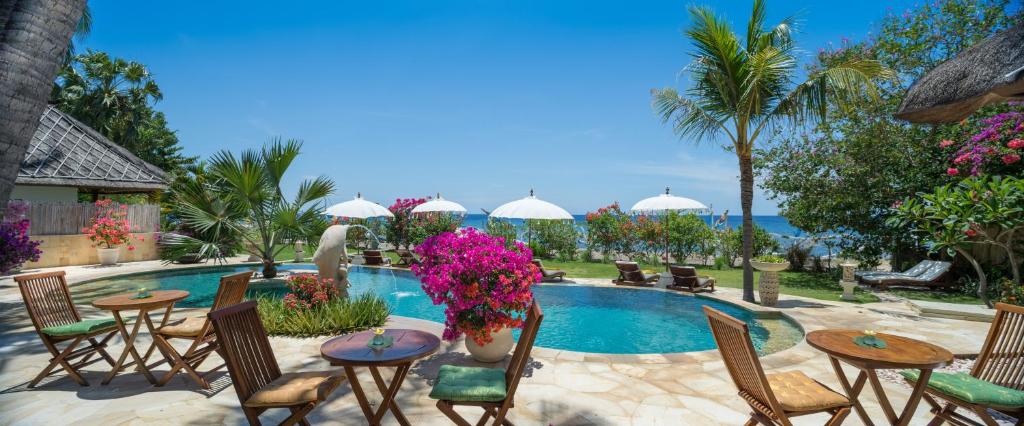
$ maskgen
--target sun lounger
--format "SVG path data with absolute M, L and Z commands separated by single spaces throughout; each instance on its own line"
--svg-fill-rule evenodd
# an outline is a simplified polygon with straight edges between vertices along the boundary
M 542 264 L 541 260 L 537 259 L 533 259 L 532 263 L 538 267 L 542 275 L 542 281 L 544 282 L 563 281 L 566 274 L 564 271 L 556 270 L 546 270 Z
M 877 286 L 881 289 L 884 290 L 893 285 L 908 286 L 919 286 L 926 287 L 947 286 L 952 284 L 951 274 L 952 262 L 934 262 L 924 272 L 917 276 L 908 276 L 900 274 L 895 274 L 875 275 L 863 278 L 861 281 L 869 285 Z
M 612 282 L 617 285 L 652 287 L 660 278 L 660 274 L 647 275 L 642 272 L 639 266 L 636 262 L 628 262 L 616 261 L 615 264 L 619 273 L 619 277 Z
M 888 275 L 894 275 L 910 277 L 915 277 L 920 275 L 923 273 L 936 262 L 931 260 L 926 259 L 907 270 L 902 272 L 884 271 L 855 271 L 855 277 L 859 280 L 870 277 Z
M 709 276 L 698 276 L 695 267 L 684 266 L 670 265 L 670 271 L 674 282 L 665 288 L 676 290 L 683 290 L 692 292 L 705 291 L 715 291 L 715 279 Z
M 393 266 L 407 268 L 420 263 L 420 260 L 416 257 L 415 253 L 410 250 L 406 249 L 396 249 L 395 251 L 399 258 L 399 262 Z
M 384 252 L 381 250 L 364 250 L 362 254 L 364 261 L 364 265 L 379 266 L 389 266 L 391 262 L 389 257 L 385 256 Z

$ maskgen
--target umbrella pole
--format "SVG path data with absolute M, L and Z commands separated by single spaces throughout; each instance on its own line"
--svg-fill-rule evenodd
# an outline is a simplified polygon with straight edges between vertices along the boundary
M 669 228 L 668 223 L 671 216 L 667 215 L 665 217 L 665 264 L 666 272 L 670 272 L 669 261 Z

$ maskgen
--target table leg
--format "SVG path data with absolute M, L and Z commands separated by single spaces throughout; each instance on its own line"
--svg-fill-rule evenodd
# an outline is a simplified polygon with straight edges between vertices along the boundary
M 155 327 L 150 317 L 147 312 L 145 318 L 150 336 L 156 336 L 156 330 L 166 325 L 169 319 L 169 318 L 174 305 L 173 303 L 166 308 L 159 327 Z M 152 354 L 154 348 L 159 349 L 168 365 L 172 367 L 174 366 L 174 362 L 169 354 L 164 349 L 164 348 L 156 344 L 155 337 L 146 352 L 144 358 L 147 361 Z
M 830 355 L 829 359 L 841 385 L 846 393 L 848 398 L 853 405 L 855 410 L 866 426 L 873 426 L 873 424 L 859 400 L 859 396 L 862 391 L 867 380 L 867 373 L 861 369 L 853 385 L 851 386 L 844 372 L 838 359 Z
M 373 421 L 374 417 L 374 413 L 372 410 L 359 382 L 354 368 L 346 365 L 344 368 L 349 383 L 352 390 L 355 395 L 364 415 L 370 423 L 371 426 L 376 425 Z
M 410 423 L 401 411 L 393 395 L 389 403 L 389 407 L 399 424 L 406 426 L 410 425 Z M 378 387 L 378 388 L 382 395 L 386 394 L 388 388 L 381 375 L 378 368 L 373 366 L 369 367 L 372 376 Z M 405 373 L 402 373 L 402 379 L 404 382 L 404 377 L 407 373 L 409 368 L 407 366 Z M 399 371 L 397 371 L 394 379 L 393 377 L 393 382 L 398 379 Z M 400 388 L 401 383 L 397 384 Z M 401 370 L 400 366 L 398 370 Z
M 932 371 L 929 369 L 921 369 L 921 373 L 903 410 L 898 417 L 881 384 L 875 369 L 867 369 L 869 379 L 881 407 L 891 425 L 898 426 L 904 426 L 908 425 L 922 398 Z
M 380 424 L 383 417 L 389 409 L 394 413 L 397 420 L 404 426 L 410 425 L 402 413 L 398 409 L 394 399 L 410 368 L 411 364 L 398 366 L 395 374 L 390 385 L 383 394 L 383 399 L 381 405 L 378 409 L 371 424 Z
M 155 384 L 155 379 L 146 367 L 145 363 L 136 350 L 134 346 L 134 342 L 144 321 L 141 317 L 146 315 L 145 310 L 140 310 L 139 316 L 136 320 L 131 333 L 127 332 L 126 325 L 118 310 L 113 310 L 112 312 L 121 334 L 124 340 L 125 348 L 114 367 L 102 383 L 104 385 L 109 384 L 112 379 L 122 370 L 124 363 L 129 353 L 135 361 L 137 369 L 142 372 L 149 382 Z

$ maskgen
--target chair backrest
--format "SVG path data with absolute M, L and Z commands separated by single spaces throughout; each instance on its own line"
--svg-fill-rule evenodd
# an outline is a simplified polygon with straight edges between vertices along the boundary
M 909 269 L 903 272 L 906 275 L 913 276 L 917 276 L 923 273 L 931 267 L 936 262 L 931 260 L 923 260 Z
M 915 278 L 926 281 L 932 281 L 937 279 L 950 270 L 952 266 L 951 262 L 938 261 L 934 263 L 922 273 Z
M 548 274 L 543 265 L 540 259 L 531 259 L 531 263 L 533 263 L 538 269 L 541 273 L 542 275 L 547 276 Z
M 689 266 L 684 266 L 670 265 L 670 270 L 671 274 L 675 277 L 689 278 L 691 277 L 695 278 L 697 275 L 696 268 Z
M 1024 307 L 1000 303 L 996 303 L 997 311 L 985 342 L 972 370 L 971 375 L 998 385 L 1019 390 L 1024 390 Z
M 527 314 L 526 320 L 510 362 L 505 373 L 507 398 L 512 398 L 515 392 L 526 366 L 529 361 L 531 351 L 537 334 L 543 318 L 543 313 L 539 305 L 534 301 L 531 305 Z
M 413 257 L 413 253 L 410 250 L 406 249 L 395 249 L 396 254 L 402 258 L 406 258 Z
M 13 278 L 18 284 L 31 320 L 37 331 L 50 327 L 75 323 L 82 320 L 71 298 L 64 271 L 49 272 L 16 276 Z
M 716 309 L 704 306 L 710 327 L 720 353 L 730 374 L 741 396 L 753 407 L 770 416 L 783 416 L 784 414 L 771 389 L 763 370 L 752 342 L 747 324 Z
M 253 394 L 275 379 L 282 375 L 257 310 L 257 302 L 248 301 L 208 313 L 208 317 L 212 323 L 236 393 L 243 404 Z
M 621 277 L 622 278 L 628 281 L 642 281 L 646 278 L 639 266 L 636 262 L 630 262 L 616 261 L 615 263 Z
M 220 277 L 220 282 L 211 311 L 217 310 L 243 302 L 243 300 L 253 273 L 252 271 L 246 271 Z

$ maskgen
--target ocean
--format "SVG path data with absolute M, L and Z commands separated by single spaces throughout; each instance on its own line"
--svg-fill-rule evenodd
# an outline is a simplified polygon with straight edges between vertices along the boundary
M 791 244 L 794 238 L 806 238 L 807 234 L 794 227 L 783 217 L 775 215 L 753 215 L 754 223 L 765 229 L 779 240 L 783 248 Z M 463 222 L 463 226 L 472 227 L 483 230 L 486 226 L 487 216 L 483 214 L 467 214 Z M 742 217 L 738 215 L 730 215 L 727 220 L 727 226 L 738 229 L 742 224 Z M 587 224 L 584 215 L 573 215 L 577 226 L 585 231 Z M 812 251 L 813 255 L 823 256 L 828 254 L 828 250 L 825 246 L 818 244 Z M 707 215 L 701 216 L 710 226 L 717 216 L 713 218 Z

